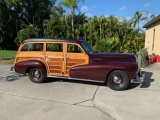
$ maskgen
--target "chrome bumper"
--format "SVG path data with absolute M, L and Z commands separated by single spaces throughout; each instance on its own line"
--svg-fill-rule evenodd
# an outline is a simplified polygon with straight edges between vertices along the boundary
M 13 67 L 10 68 L 11 71 L 15 71 L 15 68 Z
M 145 72 L 142 72 L 140 68 L 137 73 L 136 78 L 131 80 L 131 83 L 142 83 L 144 79 L 145 75 Z

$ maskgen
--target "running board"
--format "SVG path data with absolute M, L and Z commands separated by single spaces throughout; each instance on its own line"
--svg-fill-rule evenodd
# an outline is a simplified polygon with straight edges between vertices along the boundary
M 94 82 L 100 83 L 104 83 L 104 81 L 93 80 L 87 79 L 82 79 L 69 77 L 57 76 L 48 76 L 46 77 L 55 78 L 59 78 L 72 80 L 81 81 Z

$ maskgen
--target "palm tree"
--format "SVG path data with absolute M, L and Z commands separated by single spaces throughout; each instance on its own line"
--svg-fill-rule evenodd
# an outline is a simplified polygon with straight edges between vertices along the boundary
M 117 37 L 117 33 L 119 26 L 119 22 L 118 18 L 117 18 L 112 15 L 108 17 L 106 21 L 106 25 L 108 29 L 107 28 L 108 32 L 107 30 L 108 37 Z
M 128 40 L 129 41 L 127 37 L 130 33 L 131 33 L 132 29 L 130 29 L 129 22 L 124 18 L 119 18 L 120 23 L 119 21 L 118 33 L 118 37 L 120 41 L 119 44 L 119 50 L 120 52 L 124 52 L 125 48 L 125 44 Z
M 85 38 L 91 46 L 93 46 L 95 42 L 94 35 L 95 37 L 95 32 L 97 32 L 95 28 L 95 22 L 93 18 L 88 18 L 87 17 L 86 22 L 83 26 L 85 32 L 84 35 L 85 33 Z M 94 34 L 93 35 L 93 33 L 94 33 Z
M 136 11 L 133 18 L 130 20 L 130 25 L 133 26 L 134 28 L 137 29 L 139 32 L 141 29 L 140 29 L 140 21 L 147 21 L 148 23 L 149 20 L 147 16 L 148 16 L 148 13 L 146 11 L 142 11 L 140 12 L 140 11 Z M 145 17 L 144 15 L 146 15 Z M 144 17 L 143 17 L 144 16 Z
M 105 18 L 106 20 L 105 16 L 99 16 L 101 17 L 94 16 L 95 23 L 97 23 L 97 28 L 99 28 L 99 38 L 101 41 L 103 34 L 103 29 Z
M 72 29 L 72 37 L 74 40 L 74 20 L 75 10 L 78 9 L 78 4 L 80 1 L 81 0 L 64 0 L 64 1 L 59 3 L 59 5 L 61 5 L 65 6 L 65 7 L 70 9 L 72 17 L 71 23 Z M 81 1 L 83 2 L 85 1 L 83 0 Z

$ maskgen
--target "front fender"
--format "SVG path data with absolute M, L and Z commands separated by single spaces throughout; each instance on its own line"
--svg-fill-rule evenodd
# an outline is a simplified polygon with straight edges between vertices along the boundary
M 138 71 L 138 67 L 137 63 L 125 62 L 120 63 L 122 62 L 117 63 L 119 62 L 115 63 L 113 63 L 112 66 L 115 66 L 111 68 L 115 68 L 114 67 L 116 68 L 116 65 L 118 69 L 119 68 L 121 70 L 125 71 L 127 73 L 130 80 L 136 77 L 137 71 Z
M 33 68 L 38 68 L 44 70 L 46 70 L 46 67 L 43 62 L 36 60 L 24 60 L 26 61 L 17 62 L 14 67 L 16 72 L 21 74 L 25 74 L 29 72 L 28 69 Z
M 130 80 L 136 77 L 136 73 L 138 69 L 138 68 L 137 64 L 133 63 L 115 62 L 110 62 L 106 63 L 102 63 L 92 64 L 80 66 L 76 66 L 71 68 L 70 71 L 70 77 L 84 79 L 96 80 L 106 82 L 106 79 L 107 77 L 112 71 L 117 70 L 121 70 L 126 72 L 127 73 Z

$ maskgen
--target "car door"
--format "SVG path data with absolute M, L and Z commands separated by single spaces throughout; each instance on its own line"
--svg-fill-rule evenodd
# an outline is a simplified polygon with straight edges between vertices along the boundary
M 63 46 L 63 42 L 49 42 L 47 43 L 46 44 L 46 50 L 45 59 L 48 66 L 49 71 L 49 75 L 58 76 L 63 76 L 64 72 L 64 57 Z
M 71 76 L 69 75 L 70 73 L 70 68 L 75 67 L 73 66 L 87 65 L 89 62 L 89 58 L 88 56 L 80 45 L 76 43 L 65 43 L 65 50 L 66 48 L 65 53 L 65 58 L 64 56 L 65 60 L 65 69 L 64 67 L 65 71 L 65 76 Z

